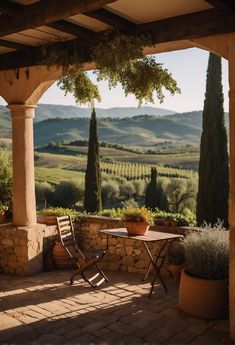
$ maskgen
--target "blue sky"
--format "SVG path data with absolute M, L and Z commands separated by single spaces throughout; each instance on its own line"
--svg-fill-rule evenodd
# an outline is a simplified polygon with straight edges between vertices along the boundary
M 181 89 L 181 95 L 172 96 L 166 93 L 165 101 L 160 105 L 158 101 L 154 104 L 148 103 L 147 105 L 168 109 L 178 112 L 182 112 L 202 109 L 204 100 L 206 77 L 206 73 L 208 58 L 208 52 L 195 48 L 155 55 L 157 62 L 162 63 L 172 74 Z M 98 84 L 102 99 L 101 103 L 97 103 L 96 106 L 102 108 L 119 107 L 138 106 L 134 96 L 125 97 L 121 86 L 111 90 L 109 90 L 107 82 L 101 82 Z M 63 92 L 55 84 L 41 97 L 40 103 L 71 105 L 76 105 L 74 99 L 71 95 L 64 96 Z M 224 109 L 228 112 L 228 66 L 227 61 L 223 59 L 222 63 L 223 73 Z M 95 81 L 93 74 L 89 71 L 92 80 Z M 4 101 L 0 99 L 0 103 L 4 105 Z

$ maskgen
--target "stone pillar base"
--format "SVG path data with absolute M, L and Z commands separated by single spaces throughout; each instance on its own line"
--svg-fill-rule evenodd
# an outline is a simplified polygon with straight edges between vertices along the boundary
M 43 267 L 43 232 L 45 228 L 45 225 L 40 224 L 30 227 L 16 227 L 12 224 L 5 224 L 0 226 L 0 266 L 4 273 L 23 275 L 30 275 L 36 273 L 41 272 Z

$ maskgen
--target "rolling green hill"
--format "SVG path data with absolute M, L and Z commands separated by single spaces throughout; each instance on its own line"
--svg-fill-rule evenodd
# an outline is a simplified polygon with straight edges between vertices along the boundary
M 138 115 L 138 112 L 145 110 L 147 114 L 151 112 L 157 111 L 157 108 L 149 107 L 144 107 L 140 109 L 136 108 L 114 108 L 104 110 L 98 108 L 97 112 L 107 111 L 103 117 L 98 118 L 99 131 L 100 141 L 122 144 L 130 146 L 152 146 L 159 145 L 166 142 L 168 147 L 176 147 L 189 144 L 199 144 L 201 132 L 201 112 L 178 113 L 171 115 L 157 116 L 154 114 L 148 115 Z M 64 140 L 70 141 L 88 138 L 89 119 L 88 117 L 90 110 L 88 109 L 69 106 L 51 105 L 40 104 L 37 109 L 36 119 L 46 119 L 38 122 L 35 121 L 35 145 L 38 146 L 44 145 L 52 141 L 58 142 Z M 5 138 L 11 138 L 11 121 L 9 111 L 4 107 L 0 105 L 0 139 Z M 127 115 L 122 119 L 121 113 Z M 113 112 L 112 117 L 104 117 L 109 115 Z M 167 113 L 167 110 L 161 109 L 163 112 Z M 136 116 L 130 117 L 131 115 L 136 113 Z M 77 117 L 79 113 L 81 117 Z M 114 116 L 120 116 L 119 118 Z
M 130 118 L 116 119 L 118 118 L 102 118 L 98 119 L 98 124 L 100 141 L 104 141 L 112 143 L 117 143 L 134 146 L 152 146 L 165 141 L 170 141 L 176 144 L 190 144 L 199 143 L 201 132 L 201 112 L 194 112 L 190 113 L 170 115 L 164 117 L 148 115 L 141 115 Z M 66 140 L 70 141 L 88 138 L 89 118 L 72 118 L 70 119 L 50 119 L 35 124 L 35 145 L 39 146 L 44 145 L 51 141 L 59 141 Z

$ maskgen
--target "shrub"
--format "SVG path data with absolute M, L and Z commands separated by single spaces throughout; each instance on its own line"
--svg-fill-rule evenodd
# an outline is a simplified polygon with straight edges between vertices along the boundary
M 84 187 L 80 184 L 75 181 L 62 181 L 55 187 L 54 198 L 54 203 L 53 201 L 54 206 L 58 206 L 70 208 L 71 207 L 75 207 L 76 202 L 78 202 L 83 197 L 84 193 Z
M 77 216 L 78 214 L 78 212 L 76 210 L 67 208 L 57 207 L 45 209 L 38 213 L 47 216 L 68 216 L 66 215 Z
M 193 232 L 186 236 L 183 241 L 183 245 L 185 250 L 186 266 L 186 271 L 191 275 L 199 278 L 210 279 L 223 279 L 228 277 L 229 261 L 229 232 L 224 229 L 221 222 L 218 222 L 215 226 L 205 225 L 202 231 L 198 232 Z
M 119 218 L 120 216 L 120 209 L 117 209 L 114 208 L 110 209 L 105 209 L 97 213 L 98 215 L 103 216 L 115 218 Z

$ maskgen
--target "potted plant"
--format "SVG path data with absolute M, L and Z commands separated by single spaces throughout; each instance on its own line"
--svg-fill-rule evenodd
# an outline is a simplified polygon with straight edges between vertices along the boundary
M 168 254 L 168 265 L 167 267 L 171 274 L 175 282 L 178 283 L 180 282 L 181 274 L 182 271 L 185 265 L 185 255 L 184 248 L 181 242 L 179 243 L 178 243 L 172 248 Z
M 56 219 L 56 217 L 67 215 L 76 216 L 77 214 L 77 212 L 76 211 L 72 209 L 68 209 L 60 207 L 54 207 L 56 208 L 51 207 L 42 211 L 41 213 L 44 217 L 44 222 L 48 225 L 55 225 L 57 224 Z
M 179 304 L 182 310 L 194 316 L 210 319 L 218 319 L 226 317 L 228 313 L 228 285 L 229 263 L 229 232 L 224 229 L 222 223 L 218 222 L 214 227 L 207 225 L 200 231 L 195 231 L 186 236 L 182 242 L 185 250 L 185 268 L 182 273 L 181 277 L 179 293 Z
M 165 216 L 166 212 L 162 211 L 157 211 L 157 212 L 154 216 L 154 224 L 156 225 L 163 226 L 164 224 Z
M 128 208 L 123 211 L 122 215 L 122 219 L 127 230 L 130 236 L 131 235 L 143 235 L 148 231 L 149 227 L 152 222 L 153 218 L 152 212 L 148 209 L 144 207 L 140 207 L 142 208 Z
M 4 205 L 5 204 L 0 203 L 0 224 L 3 224 L 5 217 L 5 212 L 8 210 L 8 206 Z

